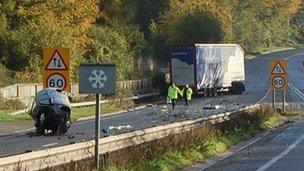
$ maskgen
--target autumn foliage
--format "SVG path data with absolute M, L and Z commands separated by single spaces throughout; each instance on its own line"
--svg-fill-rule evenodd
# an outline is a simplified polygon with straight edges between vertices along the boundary
M 300 0 L 274 1 L 270 0 L 146 0 L 23 0 L 0 0 L 0 64 L 2 73 L 14 72 L 13 76 L 20 82 L 40 82 L 42 69 L 42 47 L 65 47 L 71 49 L 71 75 L 73 80 L 77 81 L 79 64 L 83 62 L 92 62 L 115 63 L 118 67 L 118 79 L 131 79 L 143 75 L 136 66 L 137 60 L 141 58 L 153 58 L 156 63 L 165 65 L 167 60 L 166 52 L 167 46 L 179 44 L 208 43 L 238 43 L 248 52 L 256 52 L 260 47 L 288 46 L 304 41 L 304 9 L 304 3 Z

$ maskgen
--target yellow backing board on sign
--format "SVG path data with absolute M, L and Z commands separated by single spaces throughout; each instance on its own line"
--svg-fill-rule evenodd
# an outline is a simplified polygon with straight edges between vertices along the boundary
M 273 90 L 286 90 L 287 88 L 288 81 L 287 79 L 287 75 L 271 75 L 270 78 L 270 89 Z
M 270 74 L 273 75 L 287 75 L 287 69 L 288 65 L 286 60 L 282 59 L 278 59 L 274 60 L 271 60 L 270 67 Z
M 49 87 L 50 87 L 65 91 L 70 92 L 71 88 L 69 80 L 70 57 L 69 52 L 70 54 L 69 49 L 65 48 L 44 48 L 43 51 L 43 84 L 44 88 Z

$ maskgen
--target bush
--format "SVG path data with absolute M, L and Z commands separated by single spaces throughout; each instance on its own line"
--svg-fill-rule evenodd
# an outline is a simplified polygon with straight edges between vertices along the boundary
M 7 99 L 0 98 L 0 110 L 20 110 L 25 108 L 25 105 L 20 101 L 19 100 Z
M 4 65 L 0 64 L 0 79 L 1 77 L 0 83 L 0 87 L 4 87 L 15 83 L 18 82 L 14 79 L 14 75 L 13 72 L 7 69 L 7 67 L 6 69 Z

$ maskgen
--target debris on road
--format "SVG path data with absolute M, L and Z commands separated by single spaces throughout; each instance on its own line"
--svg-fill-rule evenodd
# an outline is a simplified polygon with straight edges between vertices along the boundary
M 161 110 L 162 113 L 167 113 L 169 111 L 165 110 Z
M 160 106 L 165 109 L 167 109 L 167 106 L 165 105 Z
M 77 135 L 84 135 L 86 133 L 82 132 L 76 132 Z
M 68 139 L 74 139 L 76 137 L 74 136 L 68 136 Z
M 217 105 L 213 106 L 209 105 L 208 106 L 204 106 L 203 109 L 210 109 L 208 110 L 213 109 L 217 109 L 215 110 L 223 108 L 223 106 Z
M 156 112 L 152 111 L 151 111 L 147 113 L 147 116 L 152 116 L 156 115 Z
M 127 126 L 109 126 L 108 128 L 104 128 L 103 127 L 102 132 L 105 134 L 112 130 L 116 130 L 129 129 L 133 127 L 129 125 L 125 125 Z
M 25 150 L 25 153 L 33 152 L 35 150 L 29 149 L 31 150 Z

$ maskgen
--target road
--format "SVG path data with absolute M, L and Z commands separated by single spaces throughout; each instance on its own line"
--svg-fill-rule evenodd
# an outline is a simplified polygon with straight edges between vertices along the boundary
M 184 169 L 188 171 L 204 170 L 208 171 L 215 170 L 235 171 L 240 170 L 244 170 L 248 171 L 252 170 L 256 170 L 260 171 L 267 170 L 283 171 L 288 170 L 290 171 L 295 170 L 303 170 L 304 166 L 304 158 L 302 157 L 304 153 L 304 118 L 300 117 L 292 124 L 288 124 L 274 130 L 272 130 L 250 141 L 234 150 L 234 152 L 228 152 L 226 155 L 199 165 Z M 294 53 L 289 53 L 289 52 L 265 55 L 263 58 L 258 57 L 251 60 L 247 61 L 246 65 L 247 67 L 246 71 L 247 81 L 246 87 L 249 94 L 262 91 L 266 96 L 268 87 L 269 77 L 262 74 L 268 72 L 269 59 L 280 57 L 285 57 L 288 61 L 288 79 L 290 83 L 303 93 L 304 87 L 304 78 L 303 73 L 304 69 L 302 65 L 304 58 L 304 51 L 298 51 Z M 303 109 L 303 98 L 289 88 L 288 87 L 286 94 L 286 100 L 291 106 Z M 270 102 L 272 98 L 270 93 L 261 100 L 263 102 Z M 280 93 L 276 97 L 278 101 L 281 95 Z
M 231 111 L 246 105 L 253 104 L 260 102 L 270 102 L 270 97 L 268 89 L 268 61 L 273 58 L 282 57 L 289 57 L 289 71 L 294 72 L 290 74 L 291 80 L 295 87 L 299 88 L 300 90 L 304 89 L 304 85 L 301 81 L 301 77 L 302 68 L 301 63 L 303 50 L 290 50 L 292 51 L 287 51 L 258 56 L 245 62 L 246 72 L 246 87 L 247 91 L 242 95 L 231 95 L 202 99 L 194 99 L 191 101 L 189 109 L 184 108 L 182 101 L 178 102 L 177 110 L 172 110 L 168 104 L 156 105 L 135 111 L 131 110 L 123 114 L 104 118 L 101 119 L 101 128 L 106 128 L 110 126 L 116 126 L 121 125 L 123 126 L 130 125 L 132 128 L 119 131 L 121 132 L 125 132 L 179 121 L 193 119 L 227 111 Z M 33 130 L 27 130 L 4 135 L 0 135 L 0 157 L 49 148 L 90 140 L 94 138 L 94 120 L 89 120 L 87 121 L 79 122 L 74 124 L 67 135 L 57 136 L 32 136 L 31 131 Z M 302 107 L 301 103 L 302 99 L 292 92 L 288 90 L 287 95 L 287 102 L 294 103 L 296 107 Z M 218 109 L 203 109 L 203 107 L 209 105 L 218 105 L 222 107 Z M 101 136 L 108 136 L 101 132 Z M 110 135 L 114 134 L 110 131 Z
M 244 170 L 249 171 L 253 170 L 262 171 L 264 170 L 283 171 L 303 170 L 304 164 L 304 160 L 303 156 L 304 152 L 304 118 L 301 117 L 291 124 L 288 124 L 276 129 L 262 134 L 262 135 L 239 147 L 238 148 L 242 150 L 235 149 L 236 153 L 228 154 L 221 159 L 218 159 L 218 162 L 209 162 L 206 164 L 198 165 L 191 168 L 185 169 L 188 171 L 194 171 L 200 170 L 209 171 L 217 171 L 221 170 L 230 171 L 240 171 Z

